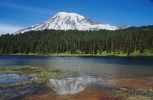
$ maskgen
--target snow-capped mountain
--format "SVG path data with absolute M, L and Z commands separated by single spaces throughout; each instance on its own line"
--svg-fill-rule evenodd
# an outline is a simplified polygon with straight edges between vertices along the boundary
M 102 29 L 109 30 L 115 30 L 119 29 L 115 26 L 112 26 L 108 24 L 99 24 L 93 21 L 88 18 L 83 16 L 76 13 L 75 13 L 59 12 L 50 19 L 48 21 L 42 22 L 44 23 L 34 25 L 25 29 L 19 30 L 18 33 L 23 33 L 28 31 L 35 30 L 37 31 L 38 30 L 50 29 L 59 30 L 98 30 Z

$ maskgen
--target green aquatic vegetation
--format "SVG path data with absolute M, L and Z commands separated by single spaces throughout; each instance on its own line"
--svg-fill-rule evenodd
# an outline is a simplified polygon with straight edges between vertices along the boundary
M 1 67 L 0 68 L 0 72 L 7 70 L 5 69 L 7 68 Z
M 10 72 L 10 69 L 4 67 L 0 67 L 0 73 L 5 73 Z
M 26 66 L 22 66 L 24 67 L 19 67 L 13 68 L 10 70 L 16 73 L 18 73 L 24 75 L 28 77 L 32 77 L 43 78 L 48 78 L 46 79 L 51 78 L 57 78 L 70 77 L 78 75 L 80 75 L 76 72 L 64 72 L 57 70 L 48 70 L 44 68 L 40 67 L 36 67 Z
M 116 88 L 112 90 L 112 93 L 115 95 L 122 96 L 122 97 L 126 99 L 124 100 L 151 100 L 153 99 L 149 99 L 153 97 L 153 90 L 152 89 L 148 90 L 139 88 L 141 89 L 135 89 L 121 88 Z M 148 98 L 146 99 L 139 99 L 140 97 L 144 98 Z
M 125 99 L 126 100 L 153 100 L 149 97 L 141 96 L 131 96 Z
M 10 67 L 8 68 L 4 67 L 0 67 L 0 73 L 3 74 L 8 74 L 15 73 L 20 75 L 23 76 L 30 78 L 30 80 L 28 81 L 23 82 L 15 84 L 9 85 L 9 87 L 20 86 L 22 86 L 32 84 L 34 83 L 39 84 L 46 82 L 49 78 L 59 78 L 72 77 L 77 76 L 80 74 L 76 72 L 64 72 L 57 70 L 48 70 L 42 67 L 25 66 L 19 66 L 21 67 Z M 6 87 L 6 85 L 4 86 L 5 85 L 1 85 L 0 87 Z

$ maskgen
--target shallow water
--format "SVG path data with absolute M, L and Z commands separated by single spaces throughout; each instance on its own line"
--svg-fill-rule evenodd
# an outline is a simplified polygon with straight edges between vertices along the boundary
M 0 85 L 12 85 L 18 83 L 19 83 L 30 80 L 29 78 L 22 76 L 21 76 L 18 74 L 12 73 L 14 74 L 0 74 Z
M 149 89 L 149 90 L 153 88 L 153 58 L 151 57 L 143 57 L 139 58 L 139 57 L 134 58 L 116 57 L 60 57 L 40 56 L 0 56 L 0 66 L 6 67 L 27 66 L 31 66 L 44 67 L 48 70 L 56 70 L 74 72 L 78 72 L 82 75 L 77 77 L 72 77 L 60 79 L 49 79 L 46 85 L 49 89 L 54 91 L 56 94 L 61 95 L 75 94 L 79 95 L 79 93 L 86 95 L 91 93 L 91 95 L 87 97 L 94 97 L 92 94 L 96 93 L 97 96 L 97 91 L 102 91 L 100 92 L 100 96 L 102 99 L 101 95 L 103 94 L 104 90 L 111 90 L 112 92 L 112 87 L 116 89 L 120 92 L 129 91 L 130 93 L 125 95 L 131 95 L 134 93 L 130 91 L 132 90 L 125 90 L 128 89 Z M 7 83 L 11 83 L 11 80 L 15 80 L 15 82 L 20 82 L 23 79 L 19 77 L 15 77 L 10 75 L 3 75 L 7 77 L 4 78 L 2 74 L 2 76 L 3 77 L 0 81 L 4 84 L 6 83 L 2 81 L 8 78 L 12 79 Z M 89 93 L 89 88 L 92 87 L 96 88 L 95 91 Z M 145 94 L 145 92 L 143 91 L 137 91 L 143 94 L 148 95 L 152 94 L 152 92 L 148 92 L 149 94 Z M 45 94 L 46 98 L 49 98 L 52 94 Z M 67 97 L 70 98 L 66 100 L 76 100 L 74 96 L 74 99 Z M 60 98 L 59 100 L 64 100 L 65 96 L 64 95 L 63 99 Z M 119 89 L 122 88 L 126 88 L 122 90 Z M 35 99 L 31 99 L 33 100 L 37 100 L 34 96 Z M 85 100 L 83 99 L 76 99 L 79 100 Z M 43 99 L 39 99 L 37 98 L 39 100 L 45 100 Z M 92 100 L 90 98 L 86 100 Z M 94 99 L 97 100 L 102 100 L 100 99 Z M 121 100 L 119 99 L 114 99 L 117 100 Z M 21 89 L 22 91 L 25 89 Z M 19 78 L 20 81 L 18 81 Z M 120 93 L 123 94 L 125 93 Z M 82 96 L 81 94 L 80 97 Z
M 6 88 L 0 88 L 0 100 L 25 100 L 23 99 L 27 96 L 29 96 L 39 93 L 39 91 L 43 91 L 48 89 L 44 86 L 42 85 L 33 84 L 35 85 L 28 85 L 20 87 L 16 87 Z

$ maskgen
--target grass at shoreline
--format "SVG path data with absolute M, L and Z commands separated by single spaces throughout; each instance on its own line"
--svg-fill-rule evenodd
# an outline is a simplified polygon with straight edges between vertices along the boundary
M 10 54 L 7 55 L 18 55 L 33 56 L 58 56 L 56 57 L 60 56 L 63 57 L 61 56 L 66 57 L 66 56 L 69 57 L 74 56 L 78 57 L 76 56 L 80 57 L 78 56 L 83 57 L 153 57 L 153 54 L 151 53 L 134 53 L 136 52 L 132 53 L 129 55 L 126 53 L 114 54 L 116 53 L 110 53 L 96 54 L 78 54 L 64 53 L 60 53 L 48 54 L 44 54 L 30 53 L 26 54 L 24 53 Z

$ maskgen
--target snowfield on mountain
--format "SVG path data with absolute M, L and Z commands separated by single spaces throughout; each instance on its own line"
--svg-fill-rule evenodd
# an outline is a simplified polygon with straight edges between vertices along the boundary
M 108 24 L 99 24 L 94 21 L 90 20 L 90 18 L 85 17 L 76 13 L 58 12 L 60 13 L 55 14 L 52 18 L 47 21 L 43 22 L 44 23 L 34 25 L 25 29 L 22 29 L 17 32 L 18 33 L 23 33 L 25 32 L 34 30 L 35 31 L 47 29 L 62 30 L 89 30 L 96 31 L 101 29 L 110 30 L 115 30 L 119 29 L 115 26 L 112 26 Z

